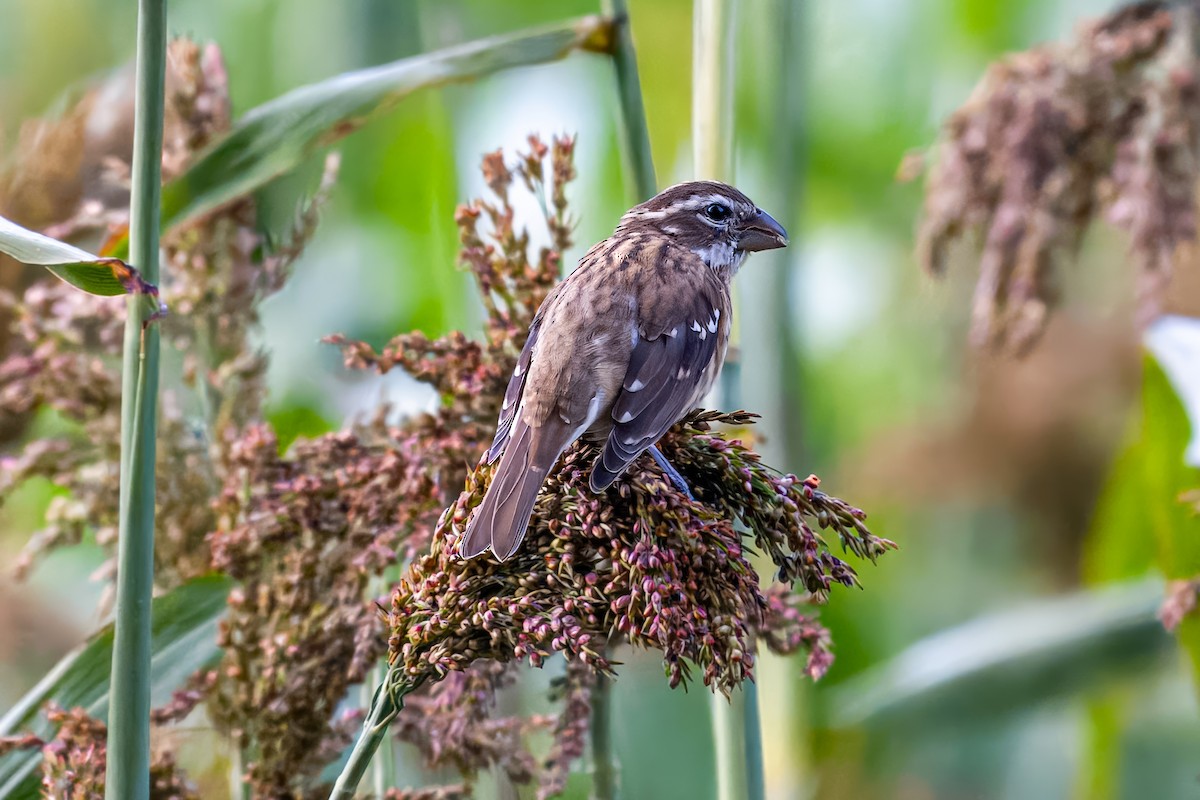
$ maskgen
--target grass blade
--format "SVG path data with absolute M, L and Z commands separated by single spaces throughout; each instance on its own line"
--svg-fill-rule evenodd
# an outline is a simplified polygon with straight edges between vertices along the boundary
M 117 296 L 127 294 L 145 295 L 145 305 L 152 314 L 161 312 L 157 288 L 144 280 L 137 270 L 118 258 L 97 256 L 74 246 L 24 228 L 0 216 L 0 251 L 27 265 L 45 267 L 62 280 L 88 293 L 103 296 Z
M 215 643 L 218 623 L 226 608 L 226 599 L 233 581 L 223 576 L 213 575 L 195 579 L 154 600 L 152 609 L 150 683 L 152 704 L 162 704 L 193 673 L 215 663 L 221 653 Z M 103 718 L 108 712 L 114 632 L 110 624 L 92 636 L 87 642 L 66 655 L 37 685 L 23 696 L 0 720 L 0 737 L 28 732 L 46 740 L 54 735 L 53 727 L 40 714 L 40 709 L 49 701 L 66 708 L 83 707 L 93 716 Z M 39 797 L 40 785 L 36 772 L 42 757 L 40 751 L 13 751 L 0 757 L 0 798 Z
M 593 16 L 530 30 L 488 38 L 341 75 L 294 90 L 247 112 L 227 136 L 205 151 L 185 173 L 162 188 L 162 229 L 189 221 L 255 189 L 292 170 L 321 149 L 345 137 L 418 90 L 477 79 L 503 70 L 558 60 L 577 50 L 609 53 L 613 46 L 613 24 L 607 17 Z M 111 251 L 120 256 L 127 244 L 118 240 Z
M 638 203 L 643 202 L 657 193 L 657 184 L 631 29 L 631 25 L 626 0 L 605 0 L 605 10 L 612 17 L 615 28 L 615 43 L 613 59 L 619 97 L 620 129 L 623 134 L 623 153 L 628 173 L 633 177 Z
M 1174 642 L 1156 616 L 1163 597 L 1161 581 L 1154 580 L 1101 590 L 1083 592 L 980 618 L 922 640 L 884 664 L 837 688 L 831 707 L 830 726 L 887 725 L 906 730 L 925 729 L 1020 711 L 1049 698 L 1084 690 L 1120 672 L 1144 675 L 1147 664 L 1174 649 Z

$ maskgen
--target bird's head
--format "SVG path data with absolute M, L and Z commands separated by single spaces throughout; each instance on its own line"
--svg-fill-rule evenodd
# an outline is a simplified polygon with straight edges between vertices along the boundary
M 742 192 L 724 183 L 708 181 L 698 181 L 676 184 L 647 201 L 633 208 L 624 215 L 617 229 L 618 233 L 643 230 L 660 233 L 672 239 L 675 243 L 696 253 L 711 267 L 728 276 L 737 270 L 747 253 L 783 247 L 788 243 L 786 230 L 768 214 L 760 209 Z

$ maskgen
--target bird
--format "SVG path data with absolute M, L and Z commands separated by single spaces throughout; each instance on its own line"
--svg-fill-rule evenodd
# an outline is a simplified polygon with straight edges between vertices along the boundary
M 731 281 L 749 253 L 787 246 L 785 228 L 736 188 L 714 180 L 675 184 L 623 214 L 612 236 L 592 246 L 569 276 L 554 287 L 536 313 L 506 390 L 495 436 L 482 461 L 490 465 L 500 459 L 484 498 L 467 524 L 457 551 L 460 558 L 475 558 L 490 549 L 499 562 L 514 556 L 524 538 L 540 488 L 565 450 L 580 437 L 601 447 L 588 478 L 591 491 L 601 493 L 647 450 L 672 482 L 691 497 L 686 482 L 654 445 L 709 392 L 724 362 L 731 328 Z

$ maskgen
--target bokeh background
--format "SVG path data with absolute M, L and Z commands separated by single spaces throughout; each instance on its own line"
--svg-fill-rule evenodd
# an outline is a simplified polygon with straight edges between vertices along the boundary
M 935 142 L 940 122 L 963 102 L 989 63 L 1011 51 L 1070 36 L 1079 19 L 1111 10 L 1107 0 L 818 0 L 794 4 L 786 48 L 770 28 L 775 0 L 742 0 L 738 10 L 737 182 L 793 232 L 793 246 L 776 258 L 755 257 L 740 276 L 742 335 L 735 404 L 761 412 L 771 461 L 802 475 L 815 471 L 831 491 L 869 510 L 873 530 L 900 543 L 901 551 L 862 571 L 865 590 L 837 590 L 821 617 L 832 630 L 837 661 L 819 685 L 810 685 L 794 663 L 767 663 L 761 685 L 770 796 L 836 798 L 1180 798 L 1200 796 L 1200 731 L 1189 669 L 1154 617 L 1163 589 L 1152 573 L 1144 503 L 1119 472 L 1144 446 L 1135 422 L 1143 368 L 1123 240 L 1109 229 L 1093 230 L 1063 288 L 1066 303 L 1033 353 L 1020 360 L 972 351 L 965 337 L 975 264 L 965 247 L 946 281 L 934 282 L 920 272 L 912 253 L 922 187 L 895 180 L 903 156 Z M 468 276 L 456 268 L 453 207 L 483 188 L 476 167 L 484 151 L 516 148 L 529 132 L 578 134 L 578 178 L 571 199 L 580 222 L 573 262 L 636 198 L 621 164 L 611 63 L 579 53 L 566 61 L 417 95 L 339 145 L 344 167 L 323 223 L 286 290 L 265 305 L 264 344 L 272 351 L 270 417 L 284 440 L 337 428 L 385 395 L 401 409 L 429 408 L 434 397 L 403 376 L 365 379 L 343 373 L 339 354 L 317 340 L 334 331 L 380 344 L 401 330 L 476 332 L 482 314 Z M 177 0 L 169 5 L 171 31 L 221 45 L 237 114 L 304 83 L 462 41 L 599 10 L 590 0 Z M 126 67 L 133 54 L 134 4 L 109 0 L 0 0 L 0 153 L 12 150 L 23 119 L 44 115 L 86 78 Z M 669 692 L 656 659 L 628 653 L 616 693 L 617 748 L 628 798 L 713 797 L 707 692 Z M 21 585 L 0 573 L 0 708 L 5 708 L 98 623 L 100 549 L 87 543 L 52 555 Z M 661 185 L 691 177 L 691 4 L 681 0 L 633 0 L 631 10 L 655 162 Z M 12 561 L 38 523 L 54 488 L 32 484 L 0 510 L 0 564 Z M 320 165 L 278 182 L 264 193 L 265 206 L 286 217 Z

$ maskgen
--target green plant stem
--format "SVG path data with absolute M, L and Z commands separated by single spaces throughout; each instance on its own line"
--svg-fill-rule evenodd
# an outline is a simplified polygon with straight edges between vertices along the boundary
M 147 324 L 147 309 L 140 296 L 129 297 L 123 356 L 118 570 L 111 694 L 108 725 L 106 797 L 116 800 L 142 800 L 149 797 L 150 646 L 154 540 L 156 427 L 158 375 L 159 335 L 157 325 Z M 134 144 L 130 220 L 131 261 L 149 282 L 158 283 L 160 189 L 166 43 L 166 0 L 140 0 L 138 17 Z
M 244 779 L 246 759 L 242 748 L 234 741 L 231 746 L 229 777 L 230 783 L 230 800 L 248 800 L 249 796 L 248 787 Z
M 619 795 L 619 772 L 612 746 L 612 679 L 598 674 L 592 696 L 592 710 L 590 722 L 590 733 L 593 768 L 592 800 L 616 800 Z
M 745 752 L 744 730 L 741 721 L 744 716 L 744 696 L 739 691 L 727 699 L 719 693 L 713 693 L 710 704 L 716 766 L 716 797 L 720 800 L 744 800 L 749 797 L 747 767 Z
M 385 736 L 381 742 L 382 748 L 372 762 L 372 783 L 375 796 L 382 799 L 387 790 L 397 785 L 396 762 L 394 743 Z M 370 693 L 370 686 L 381 686 L 386 682 L 389 668 L 385 657 L 381 658 L 371 670 L 368 683 L 363 686 L 363 707 L 370 709 L 373 698 Z M 388 586 L 398 578 L 398 568 L 390 566 L 384 576 L 377 576 L 370 581 L 369 596 L 373 598 L 382 595 Z
M 733 80 L 734 0 L 694 0 L 692 128 L 695 178 L 731 181 L 734 173 Z
M 352 800 L 359 784 L 369 768 L 376 751 L 386 738 L 388 728 L 402 704 L 402 698 L 411 688 L 394 689 L 391 684 L 393 677 L 389 675 L 377 689 L 361 733 L 352 750 L 348 761 L 338 777 L 330 795 L 330 800 Z
M 693 46 L 693 117 L 692 124 L 695 177 L 732 182 L 734 171 L 734 105 L 733 101 L 734 49 L 736 10 L 734 0 L 695 0 Z M 719 800 L 761 800 L 764 784 L 760 725 L 756 689 L 747 683 L 744 690 L 728 701 L 720 695 L 712 695 L 711 709 Z M 735 364 L 726 364 L 719 388 L 721 405 L 735 406 L 739 373 Z
M 632 180 L 638 203 L 656 195 L 657 183 L 632 34 L 631 21 L 626 0 L 604 0 L 604 12 L 614 21 L 615 43 L 612 54 L 616 78 L 620 113 L 619 128 L 622 138 L 622 152 L 627 174 Z M 592 702 L 590 733 L 593 769 L 593 797 L 599 800 L 615 800 L 619 794 L 619 768 L 612 742 L 612 686 L 609 678 L 597 676 Z
M 650 198 L 657 192 L 657 184 L 632 34 L 631 23 L 626 0 L 605 0 L 604 7 L 606 14 L 614 20 L 616 40 L 613 59 L 616 76 L 620 114 L 620 126 L 624 136 L 623 156 L 626 162 L 627 171 L 633 178 L 639 203 Z
M 752 681 L 747 681 L 742 684 L 744 699 L 742 712 L 743 748 L 747 768 L 746 773 L 746 784 L 747 796 L 753 800 L 763 800 L 766 794 L 765 787 L 764 761 L 758 685 Z
M 743 48 L 746 68 L 754 75 L 753 87 L 738 119 L 751 119 L 742 141 L 758 164 L 759 183 L 750 187 L 753 198 L 792 231 L 792 246 L 756 254 L 751 263 L 737 278 L 739 308 L 754 311 L 735 316 L 741 337 L 739 391 L 763 417 L 760 426 L 765 434 L 758 447 L 764 461 L 798 473 L 809 460 L 804 450 L 805 405 L 800 334 L 795 311 L 790 305 L 790 282 L 802 266 L 796 257 L 797 245 L 795 225 L 804 176 L 797 156 L 803 149 L 804 118 L 803 61 L 804 46 L 803 5 L 782 0 L 763 4 L 741 20 L 738 43 L 756 42 L 754 49 Z M 761 728 L 772 733 L 762 744 L 762 761 L 778 792 L 796 792 L 806 784 L 810 749 L 808 729 L 808 685 L 797 678 L 795 660 L 762 649 L 757 653 L 755 691 L 771 699 L 761 707 Z M 773 574 L 774 567 L 762 553 L 752 560 L 763 577 Z M 751 745 L 751 721 L 747 718 L 747 746 Z

